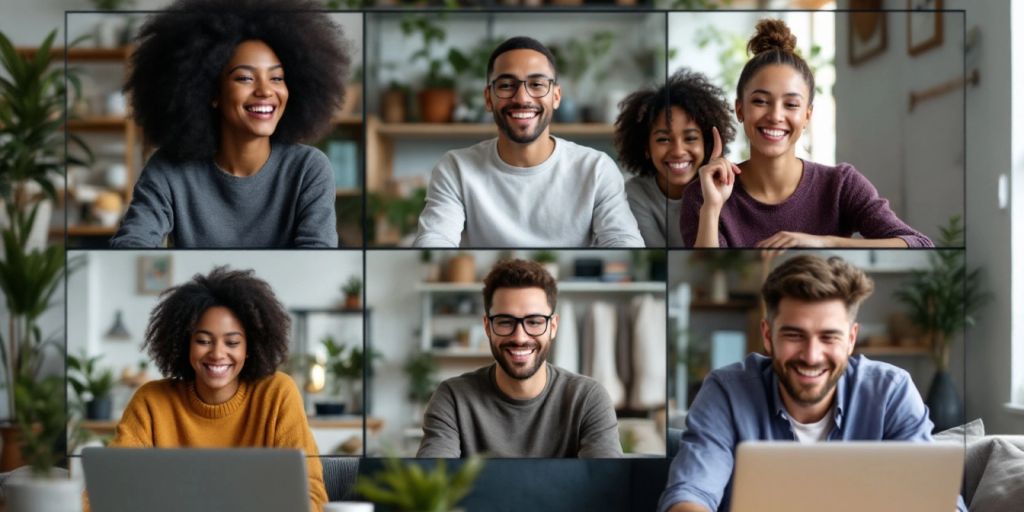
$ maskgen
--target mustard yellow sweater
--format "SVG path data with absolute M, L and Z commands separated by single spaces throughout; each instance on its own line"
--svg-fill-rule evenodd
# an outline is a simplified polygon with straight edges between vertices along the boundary
M 185 447 L 215 448 L 232 447 L 280 447 L 302 449 L 306 455 L 310 498 L 313 511 L 320 512 L 327 499 L 321 464 L 298 389 L 291 377 L 280 371 L 253 383 L 242 382 L 234 396 L 228 401 L 219 405 L 208 405 L 200 400 L 194 388 L 194 383 L 166 379 L 147 383 L 137 390 L 123 413 L 110 447 L 157 447 L 162 448 Z

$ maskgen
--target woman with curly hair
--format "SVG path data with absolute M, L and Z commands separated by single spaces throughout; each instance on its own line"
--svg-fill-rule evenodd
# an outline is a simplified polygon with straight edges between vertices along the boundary
M 340 29 L 313 0 L 179 0 L 165 11 L 150 17 L 140 30 L 125 91 L 130 94 L 132 110 L 148 141 L 159 148 L 146 164 L 134 188 L 131 204 L 111 245 L 119 248 L 160 246 L 166 237 L 176 247 L 336 247 L 335 186 L 330 162 L 322 152 L 299 142 L 313 141 L 330 128 L 331 118 L 341 104 L 350 58 Z
M 756 247 L 774 249 L 795 247 L 931 247 L 931 241 L 899 219 L 871 183 L 850 164 L 831 166 L 799 159 L 795 153 L 798 142 L 812 115 L 815 84 L 812 71 L 796 51 L 796 39 L 782 20 L 765 19 L 758 22 L 755 35 L 748 42 L 747 49 L 753 56 L 745 65 L 738 80 L 735 110 L 749 143 L 750 159 L 737 165 L 718 155 L 698 170 L 700 187 L 689 187 L 684 194 L 682 224 L 684 242 L 690 247 Z
M 308 424 L 300 394 L 292 378 L 276 369 L 286 360 L 291 319 L 267 282 L 253 276 L 253 270 L 239 271 L 218 267 L 206 275 L 197 274 L 189 282 L 166 290 L 151 315 L 143 346 L 166 379 L 148 382 L 137 390 L 124 411 L 110 447 L 281 447 L 302 449 L 306 454 L 310 499 L 314 510 L 320 510 L 327 499 L 317 448 Z
M 728 145 L 736 133 L 731 125 L 729 109 L 722 92 L 699 73 L 682 70 L 672 75 L 662 87 L 641 90 L 630 95 L 619 104 L 620 113 L 615 124 L 614 142 L 623 168 L 635 175 L 625 185 L 628 201 L 647 247 L 684 246 L 680 228 L 683 188 L 695 178 L 697 167 L 707 163 L 712 154 L 713 134 L 718 132 Z

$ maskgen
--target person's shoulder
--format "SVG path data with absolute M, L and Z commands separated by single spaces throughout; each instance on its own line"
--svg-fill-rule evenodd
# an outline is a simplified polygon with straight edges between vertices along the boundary
M 617 166 L 612 158 L 606 153 L 600 150 L 579 144 L 569 140 L 558 137 L 552 136 L 556 144 L 556 151 L 560 151 L 560 157 L 564 159 L 568 159 L 572 161 L 577 165 L 590 166 L 597 168 L 606 168 L 609 163 L 613 169 L 618 170 Z
M 166 378 L 162 379 L 152 380 L 141 385 L 134 393 L 131 399 L 132 402 L 138 402 L 147 403 L 153 401 L 165 401 L 176 394 L 180 386 L 186 385 L 183 381 Z
M 452 393 L 457 394 L 491 388 L 490 384 L 492 364 L 442 381 L 441 386 L 451 391 Z
M 770 369 L 771 363 L 771 359 L 763 354 L 751 353 L 742 360 L 711 371 L 709 377 L 717 380 L 723 383 L 738 382 L 746 382 L 758 380 L 762 380 L 766 370 Z
M 867 180 L 852 164 L 845 162 L 841 162 L 834 165 L 825 164 L 808 160 L 804 160 L 805 164 L 805 170 L 817 179 L 822 179 L 837 182 L 842 182 Z
M 492 155 L 496 154 L 496 138 L 491 138 L 479 142 L 467 147 L 451 149 L 445 152 L 439 161 L 437 167 L 438 170 L 455 173 L 481 169 L 486 167 L 485 163 L 491 161 Z
M 272 147 L 272 151 L 279 154 L 280 161 L 285 162 L 299 162 L 311 167 L 320 168 L 329 168 L 330 160 L 323 151 L 316 147 L 298 143 L 275 143 Z
M 278 370 L 265 377 L 258 379 L 253 382 L 254 389 L 279 390 L 284 390 L 289 391 L 298 389 L 294 379 L 287 373 Z
M 591 377 L 570 371 L 559 367 L 549 363 L 548 368 L 554 381 L 566 394 L 573 395 L 585 395 L 598 390 L 603 391 L 604 389 L 600 382 Z
M 625 181 L 625 186 L 626 192 L 631 196 L 636 196 L 647 195 L 651 191 L 651 187 L 655 182 L 653 175 L 634 175 Z
M 910 379 L 909 373 L 904 369 L 886 362 L 872 360 L 861 354 L 849 357 L 846 374 L 854 377 L 855 381 L 863 385 L 872 385 L 885 387 L 903 383 Z

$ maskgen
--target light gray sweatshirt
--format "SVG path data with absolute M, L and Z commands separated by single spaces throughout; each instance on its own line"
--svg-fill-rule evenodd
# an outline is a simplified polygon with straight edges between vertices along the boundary
M 467 148 L 448 151 L 433 170 L 424 209 L 419 218 L 419 230 L 414 245 L 421 247 L 620 247 L 644 247 L 643 240 L 627 203 L 622 176 L 613 160 L 604 153 L 552 136 L 556 148 L 546 161 L 534 167 L 522 168 L 506 164 L 498 155 L 496 137 Z
M 647 247 L 666 247 L 666 238 L 668 241 L 667 247 L 684 247 L 680 226 L 682 199 L 670 199 L 665 196 L 658 185 L 654 174 L 644 176 L 635 176 L 625 182 L 625 190 L 631 210 L 638 223 L 641 234 Z

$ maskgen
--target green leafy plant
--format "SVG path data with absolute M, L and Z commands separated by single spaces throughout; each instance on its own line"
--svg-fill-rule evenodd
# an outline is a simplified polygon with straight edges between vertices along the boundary
M 426 352 L 419 352 L 409 357 L 403 368 L 409 379 L 409 397 L 413 402 L 423 404 L 427 403 L 430 399 L 438 383 L 436 376 L 438 370 L 438 366 L 432 355 Z
M 555 62 L 560 78 L 564 77 L 568 82 L 577 86 L 585 75 L 596 70 L 596 76 L 599 81 L 610 71 L 602 67 L 600 63 L 609 52 L 615 42 L 615 32 L 605 30 L 592 33 L 589 37 L 581 39 L 571 38 L 563 42 L 547 45 L 555 57 Z
M 365 366 L 368 362 L 366 355 L 360 345 L 349 346 L 336 342 L 333 337 L 327 336 L 322 341 L 327 353 L 327 359 L 325 365 L 326 370 L 334 377 L 331 383 L 331 393 L 337 396 L 342 393 L 342 385 L 347 383 L 351 386 L 353 382 L 362 378 Z M 370 360 L 382 357 L 377 351 L 371 351 Z
M 729 249 L 713 249 L 693 252 L 690 258 L 691 262 L 702 266 L 710 273 L 717 271 L 723 271 L 727 273 L 739 272 L 741 273 L 746 271 L 753 260 L 749 256 L 748 251 Z
M 460 468 L 453 473 L 449 473 L 446 460 L 438 459 L 433 469 L 428 472 L 416 461 L 405 463 L 396 458 L 389 458 L 384 461 L 385 469 L 370 476 L 360 475 L 355 488 L 360 495 L 377 504 L 391 506 L 402 511 L 429 512 L 448 512 L 471 491 L 473 484 L 483 467 L 484 459 L 477 454 L 463 461 Z
M 342 287 L 342 292 L 347 296 L 357 296 L 361 294 L 362 288 L 362 279 L 358 276 L 351 276 Z
M 409 37 L 419 34 L 420 40 L 419 49 L 410 56 L 410 62 L 425 61 L 427 65 L 427 72 L 423 81 L 423 88 L 451 89 L 455 87 L 454 69 L 452 65 L 452 52 L 457 50 L 449 49 L 443 58 L 438 56 L 439 50 L 435 50 L 446 40 L 447 33 L 441 22 L 445 19 L 444 14 L 416 15 L 409 14 L 400 19 L 400 27 L 404 36 Z M 459 61 L 461 57 L 455 57 L 454 61 Z
M 418 222 L 418 217 L 424 206 L 426 197 L 426 187 L 418 187 L 411 191 L 408 197 L 397 197 L 393 195 L 375 192 L 368 192 L 368 218 L 373 219 L 382 218 L 390 225 L 395 227 L 402 236 L 415 232 Z M 371 222 L 367 227 L 370 239 L 376 239 L 376 224 Z
M 548 250 L 539 250 L 534 252 L 532 256 L 533 260 L 537 262 L 542 264 L 547 263 L 554 263 L 558 261 L 557 255 L 554 251 Z
M 967 270 L 964 251 L 960 249 L 939 249 L 929 252 L 930 268 L 913 272 L 912 276 L 903 288 L 895 292 L 894 296 L 908 308 L 911 321 L 931 338 L 932 357 L 939 371 L 948 369 L 950 344 L 954 335 L 962 329 L 975 323 L 975 314 L 981 305 L 991 297 L 981 288 L 980 269 Z M 939 247 L 959 247 L 963 245 L 964 231 L 961 216 L 952 216 L 947 225 L 940 228 Z
M 47 476 L 52 468 L 63 458 L 64 454 L 56 452 L 53 448 L 64 434 L 66 424 L 64 382 L 60 377 L 52 376 L 36 380 L 26 375 L 19 375 L 14 387 L 14 394 L 17 407 L 16 420 L 22 441 L 21 452 L 23 458 L 31 468 L 32 473 L 37 476 Z
M 134 5 L 136 0 L 90 0 L 90 2 L 97 10 L 104 11 L 110 11 L 123 10 Z
M 100 370 L 97 364 L 102 356 L 96 356 L 90 357 L 83 353 L 79 356 L 68 354 L 67 359 L 68 371 L 67 378 L 80 401 L 99 400 L 109 396 L 115 384 L 115 379 L 113 371 L 109 369 Z

